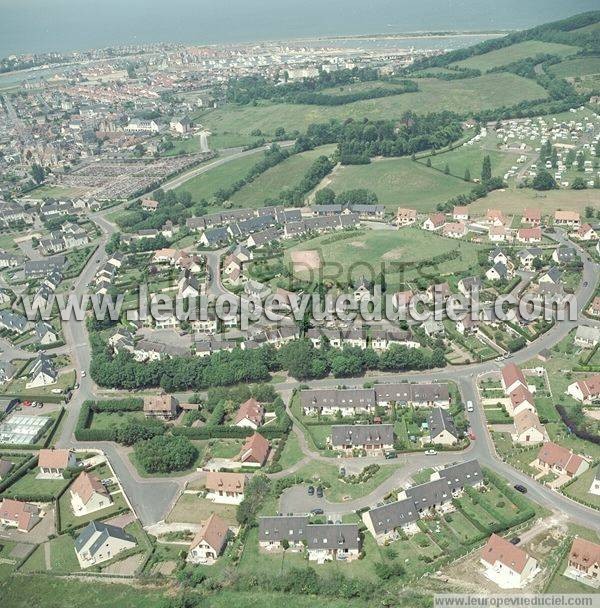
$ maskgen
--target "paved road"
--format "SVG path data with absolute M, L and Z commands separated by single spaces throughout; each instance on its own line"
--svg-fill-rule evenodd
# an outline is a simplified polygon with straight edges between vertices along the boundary
M 464 453 L 444 452 L 433 458 L 416 453 L 402 456 L 402 468 L 367 497 L 333 506 L 338 513 L 377 503 L 390 491 L 406 482 L 412 473 L 423 467 L 476 458 L 484 465 L 494 469 L 513 483 L 522 483 L 529 488 L 529 497 L 545 506 L 555 506 L 573 519 L 595 529 L 599 528 L 598 513 L 540 485 L 500 460 L 495 453 L 484 419 L 482 410 L 479 406 L 470 416 L 471 425 L 478 439 Z M 139 517 L 146 526 L 162 520 L 188 477 L 168 479 L 141 478 L 121 449 L 112 443 L 104 443 L 99 446 L 105 451 Z M 95 398 L 96 389 L 90 377 L 81 378 L 81 370 L 89 370 L 90 358 L 89 341 L 85 324 L 72 319 L 64 324 L 65 339 L 73 354 L 74 365 L 81 385 L 72 398 L 58 444 L 62 447 L 79 447 L 73 435 L 81 404 L 87 399 Z M 377 374 L 377 379 L 384 381 L 411 381 L 452 380 L 458 383 L 464 400 L 470 399 L 475 403 L 479 403 L 475 387 L 476 375 L 499 369 L 499 364 L 492 362 L 429 371 L 422 373 L 390 374 Z M 96 272 L 106 260 L 105 244 L 110 235 L 116 230 L 116 226 L 97 213 L 90 216 L 103 232 L 97 251 L 75 282 L 75 293 L 83 293 Z M 567 335 L 576 324 L 575 320 L 558 323 L 548 332 L 509 358 L 518 365 L 532 358 L 543 349 L 551 347 Z M 580 250 L 584 263 L 582 283 L 577 293 L 579 312 L 594 293 L 600 274 L 600 267 L 592 261 L 586 253 Z M 252 152 L 241 152 L 215 161 L 169 182 L 167 187 L 172 188 L 193 176 Z M 221 252 L 211 252 L 206 255 L 212 272 L 210 288 L 216 293 L 225 293 L 218 270 Z M 290 470 L 279 473 L 278 477 L 291 473 L 304 463 L 325 458 L 309 451 L 299 428 L 295 426 L 305 456 L 301 462 Z M 365 379 L 340 379 L 328 378 L 310 384 L 315 387 L 334 387 L 341 384 L 360 385 Z M 300 386 L 295 380 L 277 385 L 277 389 L 288 396 L 291 390 Z M 565 242 L 566 236 L 559 232 L 556 237 L 559 242 Z M 369 459 L 361 459 L 361 463 L 367 464 Z M 357 464 L 349 460 L 348 467 Z

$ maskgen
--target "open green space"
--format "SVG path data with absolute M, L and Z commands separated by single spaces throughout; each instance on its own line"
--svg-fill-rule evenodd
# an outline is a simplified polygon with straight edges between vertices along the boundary
M 301 449 L 298 438 L 295 432 L 290 432 L 280 456 L 279 463 L 283 470 L 287 469 L 295 464 L 302 459 L 304 455 Z
M 340 166 L 332 173 L 330 186 L 335 192 L 361 188 L 369 189 L 377 194 L 379 202 L 395 212 L 398 207 L 406 207 L 416 209 L 423 212 L 434 211 L 437 204 L 470 191 L 474 185 L 463 180 L 426 167 L 424 164 L 414 162 L 408 158 L 393 158 L 374 161 L 367 165 Z
M 39 469 L 35 467 L 7 488 L 2 494 L 3 497 L 10 498 L 21 498 L 33 501 L 37 497 L 43 500 L 49 497 L 56 497 L 72 481 L 69 479 L 36 479 L 36 475 L 39 473 Z
M 237 525 L 235 514 L 236 512 L 236 505 L 230 505 L 218 504 L 200 497 L 197 493 L 184 493 L 179 498 L 171 511 L 166 518 L 166 523 L 190 523 L 197 524 L 206 521 L 212 513 L 216 513 L 227 522 L 231 525 Z
M 332 239 L 330 235 L 323 235 L 298 244 L 286 252 L 286 259 L 292 251 L 302 251 L 317 250 L 320 254 L 322 265 L 321 271 L 325 280 L 334 280 L 341 284 L 346 284 L 365 276 L 373 278 L 384 268 L 388 289 L 398 287 L 403 283 L 412 281 L 426 273 L 434 274 L 437 281 L 447 280 L 452 283 L 458 281 L 460 272 L 465 275 L 479 273 L 478 253 L 484 246 L 442 237 L 436 234 L 408 226 L 397 231 L 369 231 L 348 233 L 348 238 Z M 416 265 L 431 259 L 437 256 L 447 256 L 444 260 L 437 264 L 425 264 L 417 269 Z M 299 278 L 307 278 L 306 272 L 299 272 Z
M 562 78 L 579 77 L 594 74 L 600 74 L 600 57 L 591 57 L 585 57 L 566 60 L 554 65 L 550 67 L 550 71 L 555 75 Z
M 233 195 L 230 200 L 237 207 L 256 207 L 264 205 L 266 198 L 276 198 L 282 190 L 296 186 L 303 178 L 315 160 L 321 155 L 330 156 L 336 148 L 335 144 L 317 148 L 313 150 L 293 155 L 282 162 L 266 171 Z
M 419 92 L 356 102 L 340 106 L 328 106 L 275 104 L 267 102 L 244 106 L 228 105 L 203 116 L 203 123 L 207 128 L 216 132 L 226 131 L 233 133 L 249 134 L 258 129 L 267 134 L 272 134 L 279 127 L 285 128 L 288 132 L 296 129 L 302 132 L 312 123 L 323 123 L 333 119 L 360 118 L 383 119 L 399 118 L 408 110 L 424 113 L 446 110 L 452 110 L 462 113 L 512 105 L 521 101 L 545 98 L 547 92 L 534 81 L 507 73 L 497 73 L 474 78 L 452 81 L 444 81 L 437 79 L 419 79 Z
M 584 473 L 578 477 L 575 481 L 564 488 L 562 493 L 580 502 L 586 503 L 600 510 L 600 496 L 589 492 L 591 486 L 599 464 L 591 467 Z
M 262 151 L 256 152 L 236 159 L 215 167 L 204 173 L 197 175 L 176 188 L 176 191 L 186 191 L 190 193 L 195 201 L 205 199 L 210 202 L 210 200 L 219 189 L 228 187 L 237 181 L 245 178 L 251 168 L 264 156 Z
M 570 45 L 559 44 L 532 40 L 529 40 L 503 48 L 491 51 L 482 55 L 477 55 L 453 64 L 457 66 L 472 69 L 478 69 L 483 71 L 502 66 L 527 58 L 542 54 L 550 54 L 562 57 L 568 56 L 576 53 L 581 49 Z
M 60 498 L 58 502 L 60 511 L 61 530 L 65 530 L 81 527 L 93 520 L 103 520 L 125 510 L 127 507 L 126 501 L 121 493 L 114 494 L 111 496 L 113 503 L 105 508 L 86 515 L 78 516 L 74 515 L 71 505 L 71 493 L 67 490 Z

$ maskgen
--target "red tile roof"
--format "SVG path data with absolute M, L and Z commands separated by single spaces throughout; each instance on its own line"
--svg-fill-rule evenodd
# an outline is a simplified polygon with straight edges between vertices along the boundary
M 483 548 L 481 552 L 481 558 L 486 562 L 492 565 L 499 562 L 517 573 L 521 573 L 524 569 L 529 559 L 529 557 L 527 553 L 496 534 L 492 534 Z
M 557 467 L 571 474 L 576 473 L 583 461 L 582 457 L 573 453 L 568 449 L 553 442 L 545 442 L 538 454 L 538 460 L 542 463 L 546 464 L 552 467 Z
M 573 564 L 579 567 L 587 570 L 596 564 L 600 564 L 600 545 L 582 538 L 576 538 L 573 541 L 569 556 L 569 564 Z
M 243 493 L 246 480 L 246 475 L 238 473 L 222 472 L 208 471 L 205 484 L 206 489 L 210 491 L 222 491 L 239 493 Z
M 265 463 L 270 448 L 268 440 L 264 438 L 261 434 L 255 432 L 252 436 L 248 437 L 239 455 L 239 459 L 243 462 L 253 462 L 262 465 Z
M 64 469 L 68 467 L 69 459 L 71 452 L 66 449 L 42 449 L 39 451 L 38 462 L 38 466 L 43 468 Z
M 228 526 L 225 521 L 220 518 L 217 514 L 213 513 L 206 521 L 196 535 L 192 541 L 190 549 L 192 549 L 202 542 L 206 542 L 218 555 L 221 552 L 227 541 Z
M 245 419 L 252 421 L 257 426 L 261 426 L 264 414 L 264 409 L 254 398 L 250 398 L 245 402 L 240 405 L 235 418 L 235 425 Z

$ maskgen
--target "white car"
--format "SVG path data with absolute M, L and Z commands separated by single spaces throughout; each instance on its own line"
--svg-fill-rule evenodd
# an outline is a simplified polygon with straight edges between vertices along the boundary
M 473 402 L 470 400 L 468 400 L 467 403 L 467 411 L 469 412 L 473 412 L 474 410 Z
M 85 370 L 82 370 L 81 375 L 82 379 L 84 377 L 86 377 L 87 373 Z
M 430 450 L 426 450 L 425 453 L 427 455 L 436 455 L 437 453 L 438 452 L 432 449 L 428 449 Z

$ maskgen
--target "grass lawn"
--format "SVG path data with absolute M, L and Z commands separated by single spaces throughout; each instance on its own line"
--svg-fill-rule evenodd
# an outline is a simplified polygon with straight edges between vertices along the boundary
M 38 545 L 36 548 L 20 569 L 20 571 L 25 572 L 42 572 L 46 571 L 45 557 L 44 552 L 44 545 Z
M 245 147 L 253 144 L 261 138 L 248 135 L 240 135 L 236 133 L 230 133 L 224 132 L 222 133 L 214 133 L 209 136 L 208 144 L 211 149 L 216 150 L 239 147 Z
M 455 63 L 454 65 L 471 69 L 487 70 L 541 54 L 551 54 L 563 57 L 577 53 L 580 49 L 574 46 L 532 40 L 514 44 L 508 47 L 499 49 L 480 55 L 474 56 L 464 60 Z
M 34 397 L 57 396 L 51 391 L 59 389 L 64 393 L 75 385 L 76 376 L 75 371 L 60 372 L 56 383 L 50 385 L 31 388 L 25 388 L 28 381 L 28 377 L 22 377 L 15 380 L 5 386 L 0 391 L 7 394 L 13 395 L 17 394 L 24 398 L 36 399 Z
M 255 207 L 264 206 L 266 198 L 276 198 L 282 190 L 298 185 L 315 160 L 321 155 L 330 156 L 336 148 L 335 144 L 317 148 L 313 150 L 294 155 L 266 171 L 233 195 L 230 200 L 237 207 Z
M 400 467 L 391 465 L 383 465 L 371 478 L 364 482 L 356 484 L 346 483 L 338 478 L 338 466 L 332 465 L 327 465 L 320 462 L 314 462 L 306 465 L 297 471 L 296 475 L 300 476 L 307 480 L 309 479 L 314 483 L 322 483 L 324 486 L 324 493 L 326 498 L 332 502 L 342 502 L 345 497 L 349 497 L 349 499 L 356 499 L 367 495 L 373 491 L 394 473 Z M 342 460 L 340 464 L 344 464 Z
M 71 496 L 69 490 L 63 494 L 59 500 L 59 504 L 61 525 L 61 531 L 73 527 L 80 527 L 93 520 L 103 520 L 124 509 L 127 505 L 122 494 L 119 493 L 112 495 L 113 503 L 105 508 L 83 516 L 74 516 L 71 506 Z
M 29 500 L 33 500 L 37 496 L 44 498 L 49 495 L 56 496 L 72 481 L 69 479 L 53 479 L 47 480 L 45 479 L 39 480 L 35 478 L 39 471 L 37 467 L 29 472 L 6 489 L 2 494 L 3 497 L 12 498 L 25 497 Z
M 57 185 L 46 185 L 35 189 L 27 194 L 28 197 L 41 200 L 47 198 L 75 198 L 84 194 L 87 192 L 86 188 L 69 187 Z
M 304 455 L 300 447 L 299 441 L 295 433 L 291 431 L 287 439 L 279 460 L 279 463 L 284 470 L 292 466 L 302 459 Z
M 176 192 L 181 191 L 188 191 L 192 196 L 194 201 L 198 201 L 204 198 L 209 201 L 219 189 L 228 187 L 237 181 L 245 178 L 249 171 L 263 156 L 262 150 L 257 152 L 231 161 L 215 167 L 208 171 L 192 178 L 176 188 Z
M 95 412 L 93 415 L 90 428 L 95 429 L 103 429 L 103 430 L 123 427 L 131 419 L 141 420 L 145 418 L 144 413 L 141 411 L 137 412 L 118 413 L 104 412 Z
M 403 283 L 430 274 L 439 280 L 459 281 L 459 273 L 472 274 L 478 272 L 479 266 L 477 252 L 484 246 L 462 241 L 445 238 L 420 229 L 409 227 L 396 231 L 368 231 L 348 233 L 348 238 L 333 240 L 330 235 L 323 235 L 298 244 L 290 249 L 286 254 L 287 259 L 290 251 L 318 250 L 323 262 L 332 262 L 328 265 L 324 263 L 321 270 L 324 280 L 334 280 L 342 284 L 347 284 L 372 272 L 375 278 L 383 268 L 386 275 L 388 289 L 398 287 Z M 436 265 L 411 268 L 410 264 L 430 259 L 434 256 L 447 256 L 446 260 Z M 298 278 L 307 278 L 304 271 Z
M 200 523 L 204 521 L 214 512 L 216 513 L 231 525 L 238 525 L 235 517 L 236 509 L 236 505 L 228 505 L 218 504 L 200 497 L 195 494 L 184 493 L 180 496 L 173 508 L 166 518 L 166 523 Z
M 591 467 L 584 473 L 577 478 L 573 483 L 563 489 L 564 494 L 578 501 L 582 501 L 595 507 L 595 508 L 600 510 L 600 496 L 589 492 L 594 476 L 599 465 Z
M 337 192 L 353 189 L 364 188 L 374 191 L 377 195 L 380 203 L 385 205 L 394 212 L 399 207 L 410 207 L 425 212 L 435 210 L 437 204 L 469 191 L 473 185 L 455 177 L 427 168 L 424 164 L 414 162 L 408 158 L 392 158 L 373 161 L 367 165 L 341 166 L 334 171 L 330 187 Z
M 306 427 L 312 438 L 315 444 L 318 449 L 322 450 L 326 449 L 326 445 L 327 440 L 331 435 L 331 425 L 307 425 Z
M 578 77 L 593 74 L 600 74 L 600 57 L 583 57 L 585 58 L 580 58 L 563 61 L 550 67 L 550 72 L 561 78 Z
M 64 534 L 49 541 L 50 547 L 50 556 L 51 570 L 56 573 L 67 573 L 81 570 L 74 548 L 74 542 L 70 535 Z
M 435 471 L 431 468 L 424 468 L 417 472 L 412 475 L 412 480 L 415 486 L 429 481 L 432 473 Z
M 437 79 L 418 79 L 419 91 L 400 95 L 356 102 L 339 106 L 325 106 L 260 103 L 255 106 L 241 106 L 229 105 L 206 114 L 202 118 L 203 125 L 212 131 L 249 134 L 257 128 L 266 134 L 273 134 L 279 126 L 289 131 L 297 130 L 304 132 L 311 123 L 324 123 L 332 119 L 354 118 L 389 119 L 399 118 L 408 110 L 424 113 L 449 110 L 465 113 L 515 104 L 521 101 L 544 98 L 548 95 L 543 88 L 531 80 L 507 73 L 497 73 L 474 78 L 452 81 L 444 81 Z
M 237 455 L 240 451 L 244 442 L 242 439 L 224 439 L 220 438 L 218 439 L 211 439 L 208 443 L 208 448 L 210 452 L 210 456 L 213 458 L 232 458 Z

